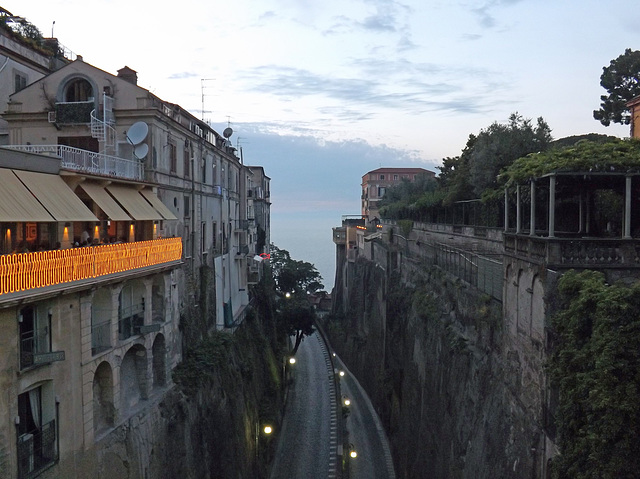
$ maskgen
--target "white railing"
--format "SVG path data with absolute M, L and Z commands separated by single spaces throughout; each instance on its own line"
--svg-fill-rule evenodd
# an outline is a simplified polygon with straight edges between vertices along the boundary
M 143 180 L 144 176 L 143 165 L 140 161 L 130 160 L 62 145 L 7 145 L 2 147 L 20 151 L 59 157 L 62 161 L 61 166 L 66 169 L 103 176 L 114 177 L 135 180 Z

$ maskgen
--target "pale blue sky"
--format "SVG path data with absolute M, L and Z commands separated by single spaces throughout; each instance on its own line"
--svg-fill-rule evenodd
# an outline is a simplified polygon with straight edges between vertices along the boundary
M 591 117 L 605 91 L 598 85 L 602 68 L 628 48 L 640 49 L 640 9 L 627 0 L 407 0 L 402 2 L 378 0 L 185 0 L 176 3 L 112 0 L 67 0 L 1 0 L 0 6 L 31 21 L 48 37 L 52 31 L 62 44 L 95 66 L 112 73 L 126 65 L 138 72 L 139 84 L 165 100 L 176 103 L 222 128 L 229 120 L 236 133 L 231 139 L 242 146 L 246 164 L 262 164 L 273 181 L 273 213 L 276 219 L 313 212 L 331 215 L 358 213 L 361 175 L 380 166 L 420 166 L 434 170 L 443 157 L 459 155 L 469 136 L 495 121 L 502 122 L 515 110 L 527 118 L 544 117 L 556 138 L 591 132 L 628 136 L 628 126 L 603 127 Z M 294 246 L 280 245 L 294 254 Z M 333 248 L 329 231 L 327 248 Z

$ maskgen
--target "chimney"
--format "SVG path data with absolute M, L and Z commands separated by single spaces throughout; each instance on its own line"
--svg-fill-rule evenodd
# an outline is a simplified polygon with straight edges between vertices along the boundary
M 127 66 L 126 66 L 117 71 L 118 75 L 117 76 L 122 79 L 135 85 L 137 85 L 137 71 L 133 70 Z

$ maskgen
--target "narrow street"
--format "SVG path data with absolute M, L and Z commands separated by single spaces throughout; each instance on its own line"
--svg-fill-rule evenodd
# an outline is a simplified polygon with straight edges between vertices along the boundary
M 334 362 L 337 368 L 345 372 L 340 381 L 340 386 L 343 404 L 345 399 L 349 399 L 349 415 L 346 421 L 346 429 L 348 433 L 349 443 L 357 453 L 357 457 L 349 460 L 349 479 L 395 479 L 394 469 L 386 436 L 379 419 L 366 393 L 355 378 L 338 358 L 334 356 Z M 349 450 L 345 450 L 345 455 L 349 455 Z
M 322 339 L 317 332 L 302 341 L 296 356 L 296 361 L 292 373 L 293 381 L 290 387 L 284 418 L 271 474 L 271 479 L 293 479 L 297 478 L 312 479 L 324 479 L 337 477 L 337 446 L 338 442 L 337 419 L 338 410 L 336 402 L 332 368 L 330 358 Z

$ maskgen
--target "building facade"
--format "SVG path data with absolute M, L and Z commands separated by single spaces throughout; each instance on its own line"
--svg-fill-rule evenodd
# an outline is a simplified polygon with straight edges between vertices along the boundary
M 269 180 L 261 167 L 245 167 L 230 142 L 231 130 L 222 135 L 177 105 L 164 101 L 137 85 L 135 71 L 125 66 L 115 76 L 78 59 L 47 73 L 43 71 L 10 95 L 2 116 L 7 130 L 7 144 L 0 148 L 0 235 L 0 391 L 0 406 L 6 413 L 0 416 L 0 471 L 8 478 L 33 478 L 48 471 L 56 477 L 73 477 L 76 461 L 150 404 L 158 401 L 171 386 L 171 370 L 181 360 L 185 341 L 184 322 L 196 316 L 202 318 L 200 336 L 214 330 L 232 330 L 242 320 L 250 304 L 249 285 L 259 277 L 261 263 L 253 258 L 269 249 Z
M 422 168 L 379 168 L 366 173 L 362 178 L 362 185 L 361 205 L 362 215 L 370 220 L 377 218 L 379 219 L 379 203 L 383 197 L 387 188 L 399 184 L 403 181 L 415 181 L 419 176 L 423 175 L 434 178 L 436 173 Z

